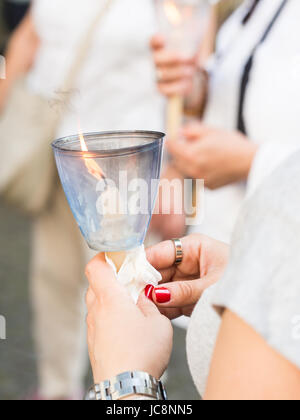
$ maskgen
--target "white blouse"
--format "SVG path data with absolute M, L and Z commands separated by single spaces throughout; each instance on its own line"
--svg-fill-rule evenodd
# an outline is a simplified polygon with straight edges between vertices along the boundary
M 286 6 L 263 44 L 257 50 L 247 90 L 244 111 L 244 116 L 249 140 L 259 144 L 268 142 L 283 143 L 295 139 L 299 133 L 298 120 L 300 113 L 300 25 L 300 2 L 296 0 L 289 0 Z M 209 101 L 204 120 L 206 124 L 219 128 L 229 130 L 237 130 L 240 88 L 243 71 L 254 47 L 258 44 L 283 0 L 261 0 L 252 16 L 245 26 L 241 23 L 252 1 L 247 1 L 230 17 L 221 30 L 218 38 L 217 49 L 217 54 L 212 67 Z M 200 227 L 200 231 L 221 240 L 229 241 L 240 207 L 245 195 L 246 187 L 245 182 L 233 185 L 227 186 L 216 191 L 207 190 L 205 195 L 206 206 L 204 222 Z M 195 229 L 199 231 L 199 226 Z
M 152 0 L 111 0 L 111 5 L 109 10 L 100 22 L 86 60 L 81 70 L 74 90 L 71 104 L 58 131 L 57 136 L 69 135 L 78 132 L 78 118 L 83 131 L 95 131 L 124 129 L 142 129 L 159 130 L 163 129 L 164 103 L 156 88 L 154 67 L 149 47 L 149 38 L 156 31 L 154 9 Z M 100 0 L 35 0 L 33 4 L 33 17 L 37 32 L 42 41 L 33 67 L 28 78 L 29 85 L 32 90 L 48 98 L 53 98 L 61 87 L 73 60 L 80 40 L 104 1 Z M 58 97 L 64 98 L 58 93 Z

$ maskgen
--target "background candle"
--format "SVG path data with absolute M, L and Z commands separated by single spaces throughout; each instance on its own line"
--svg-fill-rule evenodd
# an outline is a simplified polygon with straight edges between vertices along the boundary
M 159 26 L 159 31 L 164 37 L 166 41 L 166 47 L 171 51 L 179 53 L 183 56 L 191 57 L 195 56 L 207 23 L 207 18 L 209 10 L 209 0 L 155 0 Z M 182 124 L 184 109 L 184 97 L 179 95 L 175 95 L 169 98 L 167 108 L 167 133 L 170 138 L 176 137 Z

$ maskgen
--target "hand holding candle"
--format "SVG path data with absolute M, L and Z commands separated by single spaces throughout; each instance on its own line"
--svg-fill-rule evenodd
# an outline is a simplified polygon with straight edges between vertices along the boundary
M 204 30 L 208 13 L 208 2 L 204 0 L 156 0 L 156 7 L 160 31 L 163 36 L 163 40 L 158 37 L 153 38 L 152 43 L 155 57 L 155 62 L 158 68 L 158 81 L 159 85 L 164 81 L 169 81 L 169 87 L 165 87 L 163 93 L 168 96 L 167 122 L 167 132 L 169 137 L 173 138 L 177 136 L 182 122 L 184 107 L 184 96 L 192 86 L 193 66 L 195 69 L 196 55 L 202 34 Z M 167 52 L 164 56 L 160 49 L 164 44 Z M 173 66 L 172 70 L 169 65 L 171 62 Z M 176 92 L 174 87 L 177 81 Z

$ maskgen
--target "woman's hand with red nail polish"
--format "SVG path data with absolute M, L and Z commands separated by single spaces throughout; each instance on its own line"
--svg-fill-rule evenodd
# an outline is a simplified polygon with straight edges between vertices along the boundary
M 145 289 L 145 296 L 152 301 L 154 301 L 161 304 L 169 302 L 171 299 L 171 294 L 169 290 L 167 288 L 163 287 L 158 287 L 156 288 L 152 285 L 148 285 Z M 152 297 L 155 296 L 155 299 Z
M 183 315 L 190 316 L 205 289 L 218 281 L 222 276 L 228 262 L 229 250 L 228 245 L 199 234 L 194 234 L 182 239 L 183 249 L 184 255 L 182 263 L 178 266 L 174 266 L 175 258 L 175 248 L 172 241 L 167 241 L 150 248 L 146 251 L 148 260 L 161 274 L 163 279 L 161 284 L 157 289 L 148 289 L 148 295 L 159 308 L 162 314 L 166 315 L 169 319 L 173 319 Z
M 168 365 L 172 349 L 173 330 L 170 322 L 145 295 L 141 295 L 137 306 L 123 286 L 118 283 L 111 268 L 106 262 L 103 254 L 99 254 L 88 264 L 86 272 L 90 285 L 86 298 L 88 313 L 87 319 L 89 352 L 94 376 L 95 383 L 111 378 L 116 375 L 128 371 L 144 371 L 159 379 Z M 149 285 L 144 292 L 150 296 L 155 287 Z
M 144 292 L 146 297 L 151 300 L 153 301 L 152 297 L 153 289 L 154 291 L 154 286 L 152 285 L 147 285 Z
M 171 294 L 169 290 L 167 288 L 163 287 L 159 287 L 154 289 L 155 301 L 160 304 L 166 303 L 170 302 L 171 298 Z

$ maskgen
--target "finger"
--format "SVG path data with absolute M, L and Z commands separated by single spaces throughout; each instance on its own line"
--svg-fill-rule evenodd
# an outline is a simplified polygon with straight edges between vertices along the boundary
M 179 308 L 160 308 L 162 307 L 158 308 L 161 314 L 168 318 L 171 321 L 181 317 L 183 315 L 181 309 Z
M 198 178 L 198 179 L 202 178 L 201 173 L 201 168 L 196 166 L 192 163 L 187 163 L 186 161 L 179 158 L 174 158 L 173 163 L 177 170 L 186 177 L 189 178 L 193 179 Z
M 194 59 L 188 59 L 179 55 L 178 53 L 175 53 L 171 51 L 168 51 L 164 49 L 157 49 L 159 50 L 155 51 L 153 57 L 156 67 L 163 67 L 163 68 L 171 66 L 182 65 L 193 65 L 194 63 Z
M 171 139 L 173 140 L 167 140 L 166 142 L 166 146 L 170 154 L 176 159 L 187 164 L 193 164 L 195 157 L 194 149 L 193 144 L 189 144 L 188 142 L 179 141 L 181 140 Z
M 147 249 L 146 252 L 147 258 L 150 264 L 155 268 L 160 271 L 166 269 L 174 269 L 174 266 L 176 258 L 176 252 L 175 247 L 173 241 L 169 240 L 153 246 Z
M 158 283 L 167 283 L 173 281 L 174 276 L 176 275 L 176 270 L 177 272 L 176 266 L 175 266 L 160 270 L 159 271 L 162 277 L 162 280 Z
M 170 320 L 174 320 L 183 316 L 187 316 L 190 317 L 195 307 L 195 305 L 191 305 L 183 308 L 164 308 L 160 307 L 159 309 L 161 314 L 165 316 Z
M 185 95 L 190 93 L 192 89 L 192 82 L 189 78 L 185 78 L 185 79 L 173 82 L 158 82 L 158 88 L 161 93 L 165 96 L 171 96 L 179 94 L 180 95 Z
M 181 239 L 183 250 L 183 258 L 181 264 L 175 267 L 175 256 L 176 252 L 174 243 L 170 240 L 161 243 L 151 247 L 146 250 L 146 254 L 149 262 L 153 266 L 162 274 L 163 279 L 165 282 L 172 281 L 175 279 L 180 281 L 184 280 L 188 281 L 200 278 L 200 264 L 202 245 L 205 241 L 205 237 L 201 235 L 190 235 Z
M 165 44 L 165 40 L 163 36 L 161 34 L 157 34 L 153 36 L 150 41 L 150 48 L 155 51 L 160 49 L 164 48 Z
M 188 140 L 200 140 L 202 137 L 207 131 L 207 127 L 203 124 L 200 122 L 196 123 L 192 123 L 188 124 L 184 127 L 183 128 L 182 132 L 184 137 Z
M 196 280 L 188 281 L 182 281 L 170 283 L 165 287 L 160 286 L 154 289 L 152 295 L 153 300 L 158 307 L 171 308 L 183 308 L 191 305 L 195 305 L 200 299 L 205 288 L 204 282 L 200 279 Z
M 194 69 L 190 66 L 180 65 L 179 66 L 169 67 L 164 67 L 160 68 L 159 73 L 160 76 L 159 81 L 161 83 L 165 83 L 177 81 L 181 81 L 183 79 L 191 79 L 194 73 Z
M 160 314 L 160 312 L 156 305 L 149 299 L 146 297 L 144 292 L 142 292 L 139 297 L 139 299 L 137 305 L 137 306 L 146 317 L 151 316 L 156 316 Z
M 89 281 L 90 286 L 94 293 L 96 298 L 110 302 L 111 305 L 114 304 L 118 305 L 126 303 L 131 302 L 130 297 L 126 290 L 117 280 L 114 272 L 112 268 L 106 261 L 104 254 L 98 254 L 87 266 L 86 271 L 86 275 Z
M 176 249 L 173 241 L 171 240 L 165 241 L 155 245 L 146 249 L 146 256 L 149 263 L 161 273 L 163 282 L 169 281 L 175 274 L 183 279 L 195 278 L 195 276 L 199 277 L 199 253 L 198 249 L 200 248 L 199 242 L 201 238 L 199 234 L 198 242 L 190 236 L 187 236 L 181 239 L 183 250 L 183 260 L 179 266 L 175 266 L 176 254 Z
M 159 271 L 162 277 L 162 280 L 158 282 L 161 285 L 165 283 L 167 283 L 177 281 L 185 281 L 194 280 L 198 278 L 199 277 L 199 273 L 195 274 L 187 274 L 185 271 L 186 267 L 186 261 L 184 260 L 178 267 L 174 266 L 167 269 L 164 269 Z

